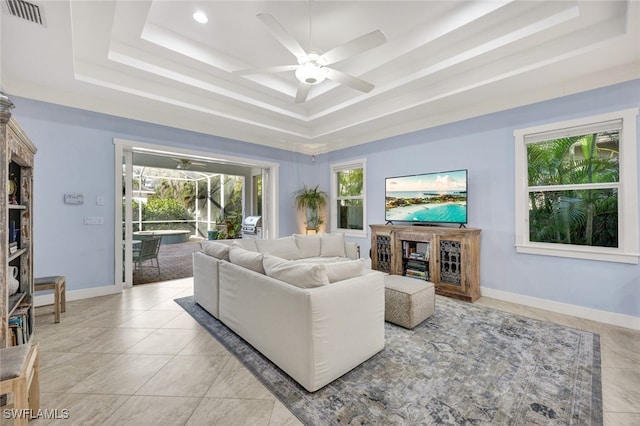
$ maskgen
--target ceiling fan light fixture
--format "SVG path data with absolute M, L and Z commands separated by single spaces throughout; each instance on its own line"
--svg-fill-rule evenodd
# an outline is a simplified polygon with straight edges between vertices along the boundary
M 298 68 L 295 73 L 297 79 L 301 82 L 306 84 L 313 85 L 318 84 L 325 80 L 327 76 L 327 70 L 320 66 L 312 62 L 307 62 Z
M 186 159 L 177 159 L 177 162 L 176 169 L 181 170 L 189 170 L 192 164 L 190 160 Z
M 196 11 L 193 15 L 193 19 L 197 22 L 203 24 L 204 24 L 208 22 L 208 18 L 204 12 L 200 11 Z

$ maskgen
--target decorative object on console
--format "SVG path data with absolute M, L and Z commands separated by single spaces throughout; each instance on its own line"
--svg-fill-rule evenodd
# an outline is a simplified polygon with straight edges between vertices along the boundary
M 302 188 L 294 193 L 296 205 L 298 209 L 305 212 L 306 221 L 305 224 L 307 230 L 313 230 L 317 232 L 324 221 L 322 216 L 319 211 L 327 205 L 327 194 L 323 191 L 319 189 L 319 185 L 317 185 L 313 188 L 309 188 L 305 184 Z

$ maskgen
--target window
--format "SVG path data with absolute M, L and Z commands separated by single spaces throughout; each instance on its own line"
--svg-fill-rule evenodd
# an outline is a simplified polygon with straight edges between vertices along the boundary
M 366 160 L 362 159 L 344 163 L 331 164 L 332 175 L 331 192 L 331 219 L 333 231 L 338 232 L 343 232 L 348 236 L 366 237 L 367 233 L 365 227 L 366 222 L 365 197 L 366 167 Z
M 632 263 L 638 263 L 638 206 L 636 117 L 639 110 L 634 109 L 515 131 L 516 151 L 516 252 Z

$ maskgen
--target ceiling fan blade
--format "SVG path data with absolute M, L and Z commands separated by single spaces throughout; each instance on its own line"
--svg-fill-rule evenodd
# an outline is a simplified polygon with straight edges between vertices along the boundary
M 237 70 L 233 71 L 234 74 L 245 75 L 264 73 L 276 73 L 280 72 L 293 71 L 300 67 L 300 65 L 285 65 L 281 66 L 276 66 L 264 68 L 260 68 Z
M 258 14 L 257 16 L 261 21 L 262 23 L 266 25 L 277 40 L 288 50 L 295 56 L 298 58 L 304 58 L 308 55 L 301 46 L 289 33 L 271 14 Z
M 337 82 L 341 84 L 346 85 L 360 91 L 368 93 L 376 86 L 363 80 L 346 73 L 331 68 L 325 67 L 323 68 L 327 70 L 327 78 L 333 81 Z
M 304 83 L 300 83 L 296 94 L 295 103 L 304 103 L 306 100 L 311 89 L 312 85 L 311 85 Z
M 352 40 L 346 43 L 332 49 L 320 56 L 319 62 L 328 65 L 338 62 L 351 57 L 378 46 L 386 42 L 386 38 L 383 32 L 379 30 L 377 30 Z

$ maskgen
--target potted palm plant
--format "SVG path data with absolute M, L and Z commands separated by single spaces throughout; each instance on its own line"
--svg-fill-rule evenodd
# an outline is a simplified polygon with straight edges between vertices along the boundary
M 306 219 L 305 225 L 308 230 L 314 230 L 318 232 L 320 225 L 324 222 L 319 210 L 322 209 L 327 205 L 327 194 L 323 191 L 318 189 L 318 184 L 315 188 L 310 188 L 304 185 L 303 188 L 294 193 L 296 205 L 298 209 L 304 211 Z

